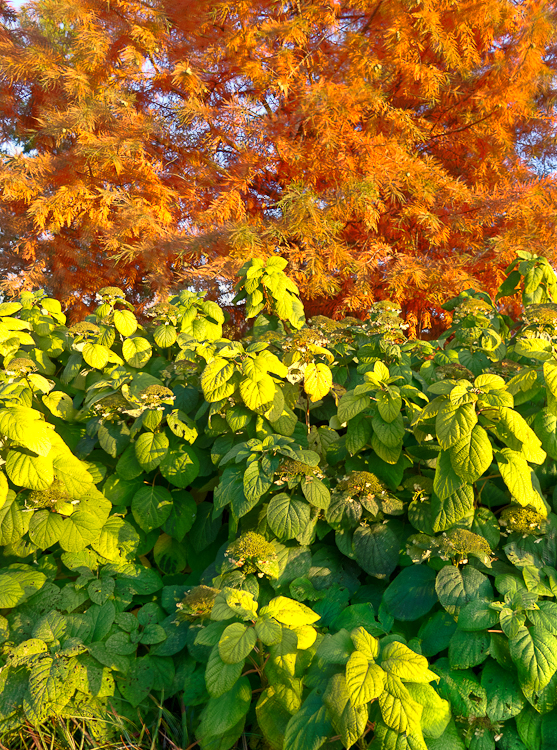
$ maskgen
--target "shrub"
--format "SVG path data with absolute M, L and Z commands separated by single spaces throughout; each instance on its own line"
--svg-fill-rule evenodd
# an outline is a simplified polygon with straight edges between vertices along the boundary
M 69 329 L 58 302 L 37 291 L 0 305 L 0 432 L 3 467 L 0 476 L 0 639 L 0 733 L 5 738 L 26 723 L 38 725 L 56 717 L 81 716 L 100 740 L 110 738 L 110 713 L 156 727 L 158 705 L 183 716 L 184 746 L 197 741 L 203 750 L 228 750 L 245 734 L 252 748 L 297 750 L 370 746 L 374 750 L 523 750 L 549 749 L 557 730 L 557 520 L 553 513 L 557 483 L 557 337 L 546 313 L 553 302 L 535 293 L 529 273 L 536 258 L 523 254 L 506 285 L 529 294 L 523 322 L 509 320 L 486 296 L 471 289 L 445 305 L 454 320 L 441 341 L 408 341 L 394 304 L 375 305 L 366 321 L 303 320 L 292 282 L 286 283 L 282 263 L 245 265 L 237 293 L 248 300 L 255 323 L 242 342 L 222 338 L 223 312 L 198 294 L 184 291 L 152 309 L 153 325 L 142 326 L 119 288 L 101 289 L 96 313 Z

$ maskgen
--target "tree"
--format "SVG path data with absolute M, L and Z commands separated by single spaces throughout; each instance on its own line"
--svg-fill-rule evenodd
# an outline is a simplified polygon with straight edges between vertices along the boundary
M 21 279 L 43 279 L 55 293 L 67 299 L 76 291 L 85 298 L 101 283 L 121 279 L 139 297 L 144 283 L 161 290 L 180 280 L 221 293 L 245 258 L 279 254 L 289 261 L 288 272 L 300 288 L 309 311 L 336 315 L 364 312 L 372 301 L 390 296 L 400 304 L 411 326 L 420 330 L 434 325 L 442 298 L 474 285 L 493 293 L 517 248 L 554 258 L 556 181 L 551 170 L 556 148 L 555 85 L 557 14 L 549 0 L 374 0 L 208 3 L 191 0 L 110 0 L 41 0 L 28 6 L 2 46 L 5 79 L 20 92 L 20 104 L 11 119 L 23 154 L 5 160 L 1 175 L 4 211 L 19 222 L 19 242 L 4 247 L 4 269 L 21 268 Z

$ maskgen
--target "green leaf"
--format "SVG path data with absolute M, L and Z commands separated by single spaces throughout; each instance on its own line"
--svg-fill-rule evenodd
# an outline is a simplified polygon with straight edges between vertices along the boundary
M 97 539 L 90 544 L 100 555 L 110 560 L 118 560 L 123 556 L 131 559 L 134 557 L 140 542 L 140 538 L 138 533 L 132 525 L 123 519 L 116 516 L 111 516 L 104 524 Z
M 5 469 L 9 478 L 15 485 L 35 490 L 43 490 L 48 488 L 54 480 L 54 475 L 52 459 L 42 456 L 35 456 L 24 453 L 17 450 L 9 450 L 6 459 Z
M 161 348 L 167 348 L 172 346 L 177 341 L 177 330 L 175 326 L 166 323 L 162 323 L 155 328 L 153 332 L 153 337 L 157 345 Z
M 146 699 L 152 688 L 155 676 L 154 667 L 150 664 L 148 656 L 132 661 L 131 668 L 124 680 L 118 682 L 118 686 L 123 698 L 128 701 L 135 708 Z
M 59 541 L 61 548 L 68 552 L 79 552 L 92 542 L 98 537 L 103 524 L 102 520 L 83 509 L 75 512 L 63 521 L 63 529 Z
M 130 445 L 124 452 L 118 461 L 116 466 L 116 470 L 119 476 L 128 481 L 136 478 L 144 473 L 144 469 L 140 464 L 137 459 L 135 451 L 135 445 Z
M 261 609 L 260 616 L 269 615 L 279 622 L 290 628 L 295 628 L 304 625 L 309 625 L 319 620 L 321 616 L 314 612 L 308 607 L 301 603 L 283 596 L 279 596 L 271 600 L 267 606 Z
M 33 514 L 29 524 L 29 536 L 32 542 L 37 545 L 40 549 L 46 550 L 55 545 L 61 538 L 63 531 L 63 517 L 48 510 L 41 510 Z M 2 526 L 4 526 L 4 520 L 2 520 Z
M 405 433 L 404 423 L 400 412 L 393 421 L 389 422 L 385 421 L 379 416 L 375 416 L 372 421 L 372 426 L 373 430 L 381 442 L 389 448 L 395 448 L 401 443 Z
M 461 608 L 458 617 L 458 628 L 464 631 L 479 631 L 491 628 L 499 621 L 499 613 L 490 607 L 490 602 L 485 599 L 474 599 Z
M 430 568 L 424 565 L 413 565 L 403 569 L 389 585 L 383 595 L 383 600 L 389 611 L 397 620 L 408 621 L 417 620 L 430 611 L 437 601 L 437 594 L 435 590 L 435 572 Z
M 354 533 L 352 546 L 356 560 L 365 572 L 377 578 L 385 578 L 393 572 L 398 562 L 399 552 L 399 542 L 395 534 L 387 524 L 378 523 L 370 526 L 359 526 Z
M 189 492 L 172 492 L 173 504 L 172 511 L 163 526 L 163 530 L 174 539 L 180 542 L 183 540 L 187 532 L 191 530 L 197 514 L 197 505 Z
M 384 722 L 391 728 L 400 733 L 411 733 L 420 729 L 420 722 L 422 711 L 422 706 L 411 698 L 410 694 L 398 677 L 391 675 L 386 675 L 385 690 L 378 698 L 378 702 Z
M 493 452 L 490 440 L 485 430 L 479 425 L 475 425 L 472 429 L 470 436 L 466 436 L 463 440 L 456 443 L 450 448 L 450 458 L 451 464 L 454 470 L 459 477 L 466 482 L 471 484 L 481 477 L 491 464 L 493 459 Z
M 552 459 L 557 460 L 557 417 L 546 408 L 537 412 L 533 425 L 536 433 L 540 439 L 543 448 Z
M 211 403 L 227 398 L 233 394 L 235 389 L 235 385 L 229 382 L 233 375 L 235 370 L 234 365 L 226 359 L 219 357 L 215 357 L 205 368 L 201 376 L 201 384 L 204 396 L 207 401 Z
M 275 391 L 275 384 L 271 376 L 267 374 L 261 374 L 257 380 L 250 378 L 245 378 L 240 383 L 240 394 L 246 406 L 253 411 L 259 410 L 266 405 L 273 402 Z
M 421 728 L 425 737 L 430 738 L 437 738 L 441 737 L 447 727 L 451 718 L 451 711 L 449 702 L 440 697 L 431 685 L 422 683 L 407 683 L 406 687 L 410 695 L 415 702 L 420 704 L 423 708 L 421 719 Z
M 253 649 L 257 641 L 257 637 L 254 628 L 241 623 L 233 623 L 226 628 L 219 641 L 218 647 L 220 656 L 223 661 L 228 664 L 235 664 L 244 660 Z
M 255 502 L 271 487 L 273 480 L 273 475 L 268 475 L 262 468 L 260 462 L 256 460 L 249 464 L 244 473 L 243 484 L 244 493 L 247 500 Z
M 547 515 L 547 508 L 542 498 L 534 488 L 532 481 L 532 471 L 525 459 L 521 454 L 508 448 L 504 448 L 495 455 L 500 473 L 512 496 L 519 503 L 524 506 L 530 506 L 539 513 L 543 515 Z
M 73 421 L 78 411 L 74 408 L 72 398 L 67 394 L 61 391 L 53 391 L 42 396 L 42 400 L 43 402 L 54 416 L 65 420 L 66 421 Z
M 274 687 L 268 687 L 262 693 L 257 703 L 256 708 L 257 723 L 265 738 L 269 745 L 270 750 L 283 750 L 285 733 L 287 725 L 291 715 L 276 697 L 276 691 Z
M 326 510 L 329 507 L 331 496 L 329 491 L 325 484 L 315 477 L 305 477 L 302 481 L 300 486 L 304 495 L 310 504 L 315 507 Z
M 441 451 L 437 460 L 434 481 L 434 491 L 440 500 L 443 501 L 462 487 L 466 483 L 456 473 L 451 464 L 450 451 Z
M 128 338 L 123 342 L 122 349 L 122 353 L 125 360 L 129 365 L 135 368 L 140 369 L 144 368 L 151 357 L 152 353 L 152 348 L 150 344 L 145 338 L 139 337 L 132 338 Z
M 172 484 L 181 488 L 185 488 L 189 486 L 198 475 L 200 470 L 199 460 L 195 451 L 190 445 L 181 444 L 175 448 L 171 448 L 166 454 L 160 464 L 160 470 L 162 475 Z
M 377 394 L 377 406 L 381 417 L 385 422 L 390 423 L 396 420 L 400 413 L 402 405 L 402 398 L 397 387 L 388 387 L 387 391 L 379 391 Z
M 232 688 L 240 678 L 244 665 L 244 659 L 234 663 L 225 663 L 220 657 L 218 643 L 212 649 L 211 653 L 208 660 L 205 674 L 205 678 L 208 692 L 211 697 L 218 698 Z
M 327 365 L 320 363 L 309 363 L 304 373 L 304 390 L 309 395 L 312 402 L 315 402 L 324 398 L 328 394 L 331 389 L 333 381 L 331 370 Z
M 299 535 L 309 522 L 310 518 L 310 506 L 305 502 L 300 500 L 292 499 L 285 493 L 281 493 L 272 497 L 267 510 L 267 521 L 271 529 L 281 541 L 292 539 Z
M 459 523 L 467 524 L 470 520 L 474 513 L 474 492 L 471 485 L 464 485 L 452 494 L 442 500 L 435 494 L 431 497 L 431 506 L 432 528 L 434 532 L 444 531 Z
M 543 689 L 548 683 L 557 670 L 557 639 L 541 627 L 533 625 L 531 628 L 521 627 L 516 637 L 509 640 L 510 654 L 516 666 L 520 683 L 523 691 L 527 697 Z
M 17 542 L 27 532 L 34 517 L 34 515 L 24 508 L 22 504 L 17 498 L 14 492 L 9 492 L 4 503 L 0 509 L 0 544 L 3 546 Z M 7 489 L 7 484 L 4 477 L 4 481 Z
M 115 327 L 119 333 L 126 337 L 132 336 L 137 329 L 138 325 L 137 320 L 133 312 L 126 310 L 115 310 L 113 319 Z
M 173 505 L 172 496 L 168 490 L 160 486 L 145 485 L 136 493 L 133 498 L 131 507 L 133 515 L 140 528 L 147 532 L 156 528 L 160 528 L 170 515 Z
M 363 736 L 368 720 L 368 706 L 355 706 L 350 699 L 344 675 L 335 673 L 329 680 L 323 699 L 331 717 L 334 729 L 339 735 L 344 748 L 350 748 Z
M 550 361 L 546 361 L 543 366 L 543 371 L 546 384 L 548 389 L 552 394 L 552 395 L 557 396 L 557 362 L 553 359 Z
M 499 421 L 497 424 L 497 429 L 498 433 L 510 448 L 522 452 L 527 461 L 539 464 L 543 463 L 546 457 L 545 453 L 541 448 L 541 443 L 539 439 L 521 415 L 517 412 L 510 408 L 504 407 L 500 407 L 499 412 Z
M 291 718 L 288 723 L 284 740 L 284 747 L 290 750 L 317 750 L 331 737 L 332 726 L 329 718 L 327 709 L 323 702 L 323 697 L 320 691 L 316 689 L 311 692 L 297 712 Z
M 0 433 L 22 446 L 42 456 L 46 456 L 50 450 L 52 442 L 52 431 L 46 422 L 42 421 L 40 413 L 32 409 L 17 407 L 0 409 Z
M 166 533 L 162 533 L 158 538 L 153 549 L 153 555 L 157 566 L 164 574 L 169 575 L 177 574 L 184 570 L 187 564 L 186 550 L 183 544 L 174 539 Z
M 349 658 L 346 667 L 346 683 L 350 699 L 354 706 L 364 705 L 376 698 L 382 693 L 385 685 L 386 675 L 382 668 L 370 661 L 364 654 L 359 651 L 354 651 Z
M 516 673 L 505 669 L 491 659 L 485 663 L 481 673 L 481 684 L 487 694 L 487 715 L 491 722 L 505 721 L 519 714 L 526 702 L 520 688 Z
M 71 667 L 67 661 L 62 658 L 44 656 L 34 663 L 30 671 L 28 688 L 33 710 L 38 717 L 46 717 L 47 712 L 55 713 L 61 710 L 70 699 L 75 689 L 71 679 Z
M 397 641 L 392 641 L 383 648 L 381 656 L 382 656 L 381 665 L 386 672 L 403 680 L 408 681 L 422 683 L 426 683 L 437 677 L 429 671 L 427 659 L 413 651 L 405 645 Z
M 280 642 L 282 635 L 282 627 L 274 618 L 268 617 L 259 617 L 255 625 L 255 632 L 258 638 L 267 646 L 274 645 Z
M 438 413 L 436 419 L 436 431 L 438 440 L 440 445 L 443 450 L 447 450 L 459 443 L 469 436 L 477 422 L 477 417 L 474 404 L 467 403 L 455 408 L 452 404 L 445 405 Z
M 230 689 L 219 697 L 211 697 L 201 715 L 201 721 L 198 731 L 198 735 L 205 743 L 209 738 L 221 735 L 232 729 L 246 715 L 251 703 L 251 687 L 247 677 L 241 677 Z
M 148 472 L 159 466 L 161 462 L 168 452 L 169 442 L 168 437 L 163 433 L 159 433 L 145 432 L 140 435 L 135 444 L 135 453 L 138 461 L 144 470 Z
M 465 669 L 477 666 L 483 662 L 488 656 L 490 644 L 490 637 L 488 633 L 483 631 L 466 632 L 459 629 L 453 634 L 449 647 L 449 661 L 452 669 Z
M 458 567 L 450 565 L 444 567 L 438 572 L 435 585 L 436 591 L 440 601 L 447 612 L 452 615 L 458 615 L 461 608 L 476 598 L 490 598 L 493 594 L 489 579 L 480 572 L 469 566 L 464 567 L 461 571 Z
M 83 346 L 82 354 L 84 361 L 92 368 L 101 370 L 108 364 L 110 353 L 110 349 L 103 345 L 89 342 Z
M 114 458 L 126 448 L 130 441 L 130 428 L 123 422 L 115 422 L 105 421 L 100 427 L 97 434 L 100 444 L 103 449 L 107 453 Z
M 342 423 L 347 422 L 361 412 L 369 407 L 370 403 L 370 399 L 368 395 L 356 395 L 352 392 L 348 392 L 342 396 L 339 402 L 338 409 L 338 420 Z

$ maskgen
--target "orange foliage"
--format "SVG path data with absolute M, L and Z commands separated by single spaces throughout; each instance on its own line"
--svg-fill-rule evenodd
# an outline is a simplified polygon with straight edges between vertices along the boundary
M 214 2 L 183 0 L 42 0 L 31 3 L 0 39 L 4 88 L 0 101 L 5 127 L 12 135 L 0 173 L 1 211 L 5 218 L 1 262 L 10 287 L 39 281 L 64 300 L 87 302 L 89 293 L 104 284 L 120 282 L 140 301 L 147 289 L 164 290 L 180 281 L 221 293 L 246 257 L 282 254 L 311 311 L 337 315 L 363 313 L 374 299 L 395 298 L 418 331 L 435 326 L 441 301 L 471 285 L 493 292 L 509 259 L 521 248 L 554 258 L 556 187 L 553 169 L 556 147 L 555 87 L 557 13 L 551 0 L 314 0 Z

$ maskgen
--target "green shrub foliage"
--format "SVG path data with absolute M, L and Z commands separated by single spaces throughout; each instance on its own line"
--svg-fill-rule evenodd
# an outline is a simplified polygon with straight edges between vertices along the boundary
M 354 746 L 382 750 L 552 750 L 557 737 L 557 471 L 557 305 L 553 302 L 556 280 L 543 260 L 522 252 L 500 294 L 522 293 L 525 307 L 521 321 L 509 320 L 486 295 L 471 289 L 444 305 L 453 323 L 440 341 L 408 341 L 395 304 L 377 302 L 366 320 L 314 318 L 305 323 L 296 290 L 279 259 L 245 264 L 237 289 L 255 323 L 242 342 L 223 338 L 223 311 L 199 294 L 187 290 L 148 310 L 152 323 L 142 326 L 119 288 L 102 288 L 96 313 L 68 328 L 58 302 L 37 291 L 0 305 L 0 469 L 0 733 L 4 739 L 26 722 L 36 725 L 59 716 L 84 716 L 97 736 L 106 739 L 109 713 L 150 723 L 162 704 L 182 718 L 184 747 L 197 741 L 202 750 L 227 750 L 237 743 L 258 750 L 337 750 Z

